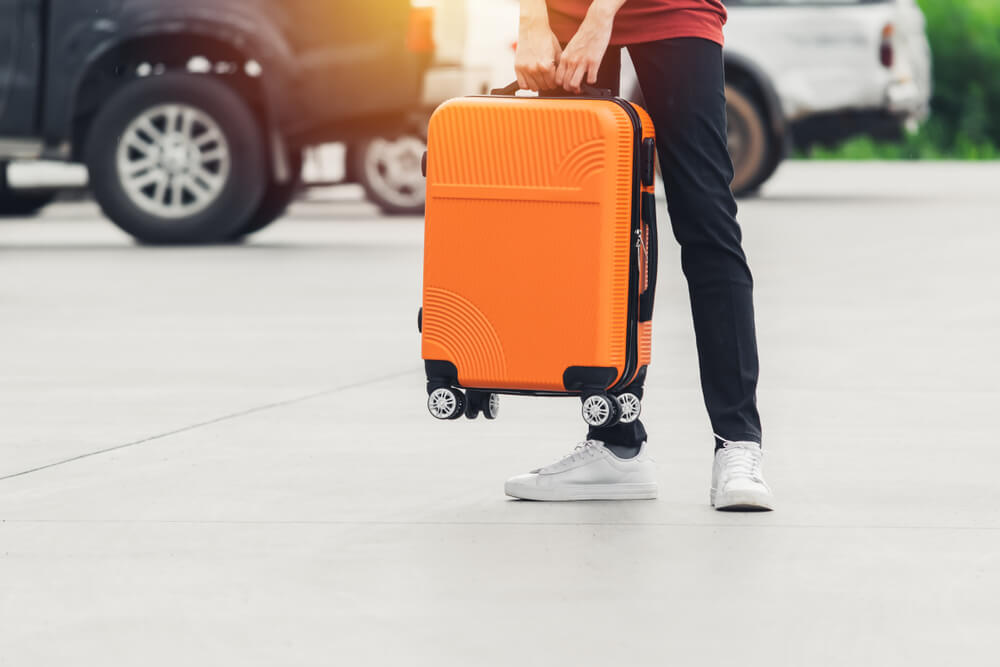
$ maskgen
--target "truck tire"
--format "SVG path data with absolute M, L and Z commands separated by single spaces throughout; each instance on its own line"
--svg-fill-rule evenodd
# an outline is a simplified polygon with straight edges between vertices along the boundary
M 53 200 L 57 193 L 53 191 L 16 190 L 9 187 L 7 180 L 7 162 L 0 162 L 0 217 L 23 217 L 33 215 Z
M 772 177 L 784 159 L 783 153 L 771 144 L 770 156 L 763 169 L 758 173 L 756 177 L 748 186 L 744 194 L 755 193 L 759 188 L 764 183 Z
M 369 201 L 377 205 L 384 213 L 396 215 L 419 215 L 423 213 L 425 201 L 425 181 L 421 169 L 423 155 L 426 150 L 426 141 L 415 134 L 406 134 L 392 138 L 370 138 L 352 145 L 348 149 L 346 172 L 361 184 Z
M 141 242 L 152 244 L 194 244 L 226 242 L 251 219 L 266 189 L 266 154 L 262 130 L 245 101 L 222 82 L 201 74 L 172 72 L 133 80 L 117 90 L 98 112 L 87 136 L 86 161 L 95 198 L 111 221 Z
M 273 177 L 269 177 L 267 186 L 255 212 L 251 216 L 249 220 L 237 233 L 234 238 L 238 239 L 264 229 L 283 215 L 302 185 L 303 156 L 301 151 L 291 151 L 288 160 L 290 179 L 283 183 L 277 182 Z
M 728 146 L 733 163 L 734 175 L 731 188 L 736 196 L 742 196 L 755 190 L 763 181 L 762 177 L 770 165 L 770 157 L 771 147 L 765 123 L 764 115 L 752 98 L 734 86 L 729 85 L 725 86 L 728 139 Z

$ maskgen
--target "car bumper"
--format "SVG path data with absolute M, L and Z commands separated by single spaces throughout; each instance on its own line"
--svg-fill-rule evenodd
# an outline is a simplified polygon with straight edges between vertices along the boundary
M 929 113 L 929 100 L 927 94 L 912 80 L 890 82 L 886 90 L 885 108 L 891 114 L 909 120 L 923 121 Z

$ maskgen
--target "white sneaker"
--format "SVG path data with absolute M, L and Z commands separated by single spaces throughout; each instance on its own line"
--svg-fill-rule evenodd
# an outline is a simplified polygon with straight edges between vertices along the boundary
M 761 463 L 763 454 L 760 444 L 753 442 L 738 441 L 725 443 L 723 447 L 716 452 L 713 473 L 711 493 L 711 504 L 718 510 L 773 510 L 773 495 L 763 477 Z
M 601 441 L 590 440 L 580 444 L 566 457 L 548 466 L 508 479 L 505 485 L 505 494 L 519 499 L 549 501 L 655 499 L 658 492 L 654 461 L 646 455 L 644 442 L 637 456 L 629 459 L 621 459 L 605 447 Z

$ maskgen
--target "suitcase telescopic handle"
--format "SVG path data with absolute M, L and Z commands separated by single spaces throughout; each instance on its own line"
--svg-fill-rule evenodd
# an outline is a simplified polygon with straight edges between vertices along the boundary
M 646 322 L 652 319 L 657 278 L 658 256 L 658 236 L 655 206 L 655 195 L 650 192 L 642 192 L 642 219 L 646 224 L 649 231 L 649 242 L 647 252 L 647 275 L 648 279 L 646 289 L 640 296 L 639 305 L 639 321 Z
M 605 98 L 614 96 L 613 91 L 605 88 L 598 88 L 583 82 L 581 85 L 581 92 L 580 96 L 587 97 L 598 97 Z M 489 95 L 500 96 L 508 96 L 515 95 L 520 88 L 519 83 L 515 81 L 502 88 L 492 89 Z M 565 97 L 574 96 L 574 94 L 563 90 L 556 90 L 552 91 L 539 91 L 539 96 L 548 96 Z

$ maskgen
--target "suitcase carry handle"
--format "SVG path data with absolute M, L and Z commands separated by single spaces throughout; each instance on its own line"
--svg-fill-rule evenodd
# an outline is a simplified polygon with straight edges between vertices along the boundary
M 647 267 L 648 283 L 645 291 L 640 295 L 639 306 L 639 321 L 646 322 L 652 319 L 657 277 L 658 255 L 658 236 L 655 207 L 655 194 L 648 192 L 642 192 L 642 218 L 645 222 L 649 230 L 649 246 L 647 252 Z
M 614 96 L 613 91 L 605 88 L 598 88 L 582 82 L 581 87 L 581 96 L 590 97 L 610 98 Z M 520 88 L 519 83 L 515 81 L 502 88 L 492 89 L 489 95 L 496 96 L 508 96 L 515 95 Z M 556 91 L 539 91 L 539 96 L 554 96 L 563 97 L 574 96 L 567 91 L 558 90 Z

